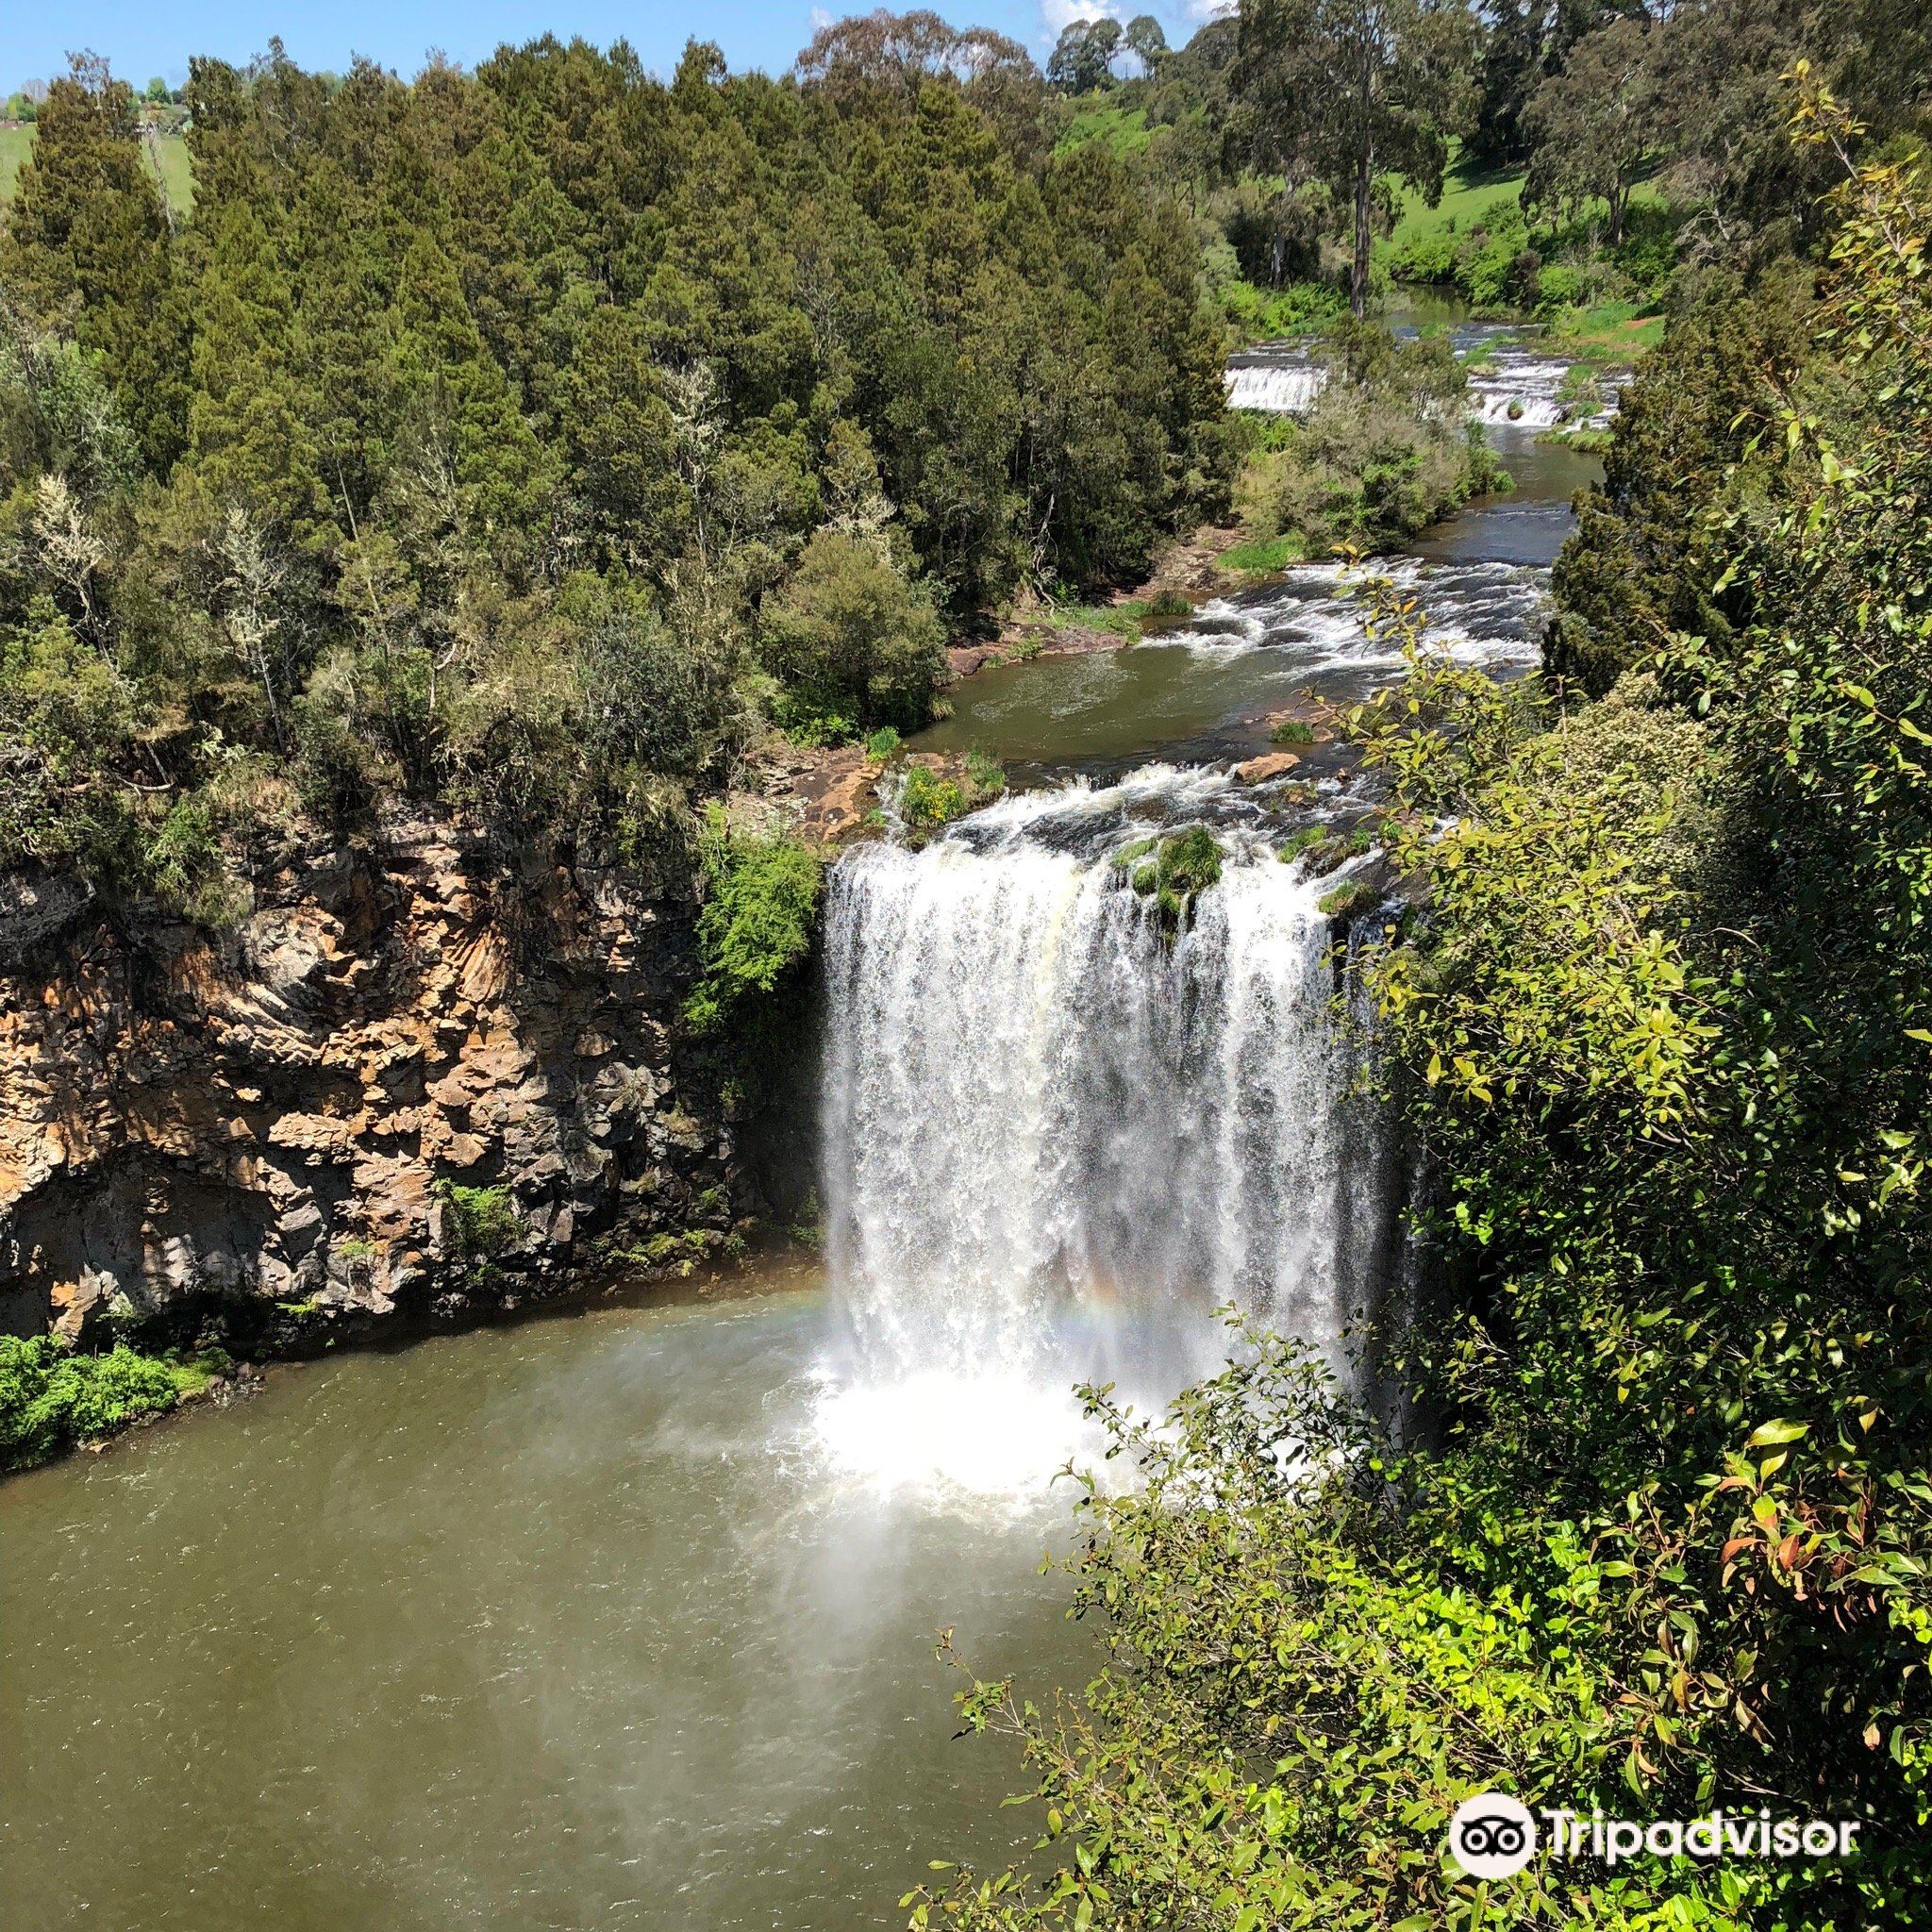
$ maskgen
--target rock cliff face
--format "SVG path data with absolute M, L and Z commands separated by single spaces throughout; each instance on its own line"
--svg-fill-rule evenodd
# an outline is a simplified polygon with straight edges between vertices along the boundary
M 361 844 L 315 843 L 257 887 L 254 912 L 221 940 L 180 926 L 147 928 L 132 941 L 76 895 L 45 889 L 0 903 L 0 1330 L 79 1334 L 106 1318 L 154 1321 L 273 1351 L 396 1313 L 442 1313 L 554 1287 L 598 1236 L 657 1260 L 699 1258 L 724 1242 L 742 1179 L 728 1129 L 673 1045 L 689 925 L 680 913 L 560 867 L 538 878 L 505 878 L 449 819 L 417 816 Z

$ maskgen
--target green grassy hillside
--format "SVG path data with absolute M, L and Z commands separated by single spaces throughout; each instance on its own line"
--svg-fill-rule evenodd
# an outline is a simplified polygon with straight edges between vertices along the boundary
M 11 201 L 19 170 L 30 152 L 33 136 L 31 128 L 8 126 L 0 128 L 0 206 Z
M 1462 232 L 1498 205 L 1517 206 L 1525 178 L 1524 171 L 1486 168 L 1461 156 L 1458 142 L 1452 142 L 1451 158 L 1440 202 L 1431 209 L 1418 192 L 1405 189 L 1401 193 L 1402 212 L 1388 240 L 1396 248 L 1410 241 L 1441 231 Z M 1632 208 L 1664 205 L 1665 197 L 1654 184 L 1642 181 L 1632 190 Z
M 1417 192 L 1405 190 L 1402 193 L 1402 212 L 1390 237 L 1391 243 L 1399 246 L 1409 240 L 1445 229 L 1465 230 L 1495 203 L 1517 203 L 1525 177 L 1522 170 L 1507 171 L 1481 167 L 1473 160 L 1465 161 L 1458 153 L 1452 158 L 1440 202 L 1431 209 Z

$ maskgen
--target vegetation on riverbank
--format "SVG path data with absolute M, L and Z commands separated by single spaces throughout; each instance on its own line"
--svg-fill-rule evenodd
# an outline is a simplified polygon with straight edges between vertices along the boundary
M 792 984 L 815 944 L 818 905 L 823 887 L 823 863 L 807 846 L 782 835 L 746 835 L 731 830 L 720 807 L 710 808 L 700 846 L 707 889 L 697 925 L 699 973 L 685 1006 L 685 1021 L 700 1033 L 743 1035 L 781 988 Z
M 0 1335 L 0 1473 L 32 1467 L 78 1443 L 97 1440 L 160 1414 L 203 1392 L 233 1366 L 220 1350 L 156 1357 L 121 1343 L 100 1354 L 75 1352 L 52 1336 L 25 1338 Z
M 1220 560 L 1230 571 L 1277 569 L 1303 557 L 1326 555 L 1340 542 L 1373 544 L 1412 534 L 1460 508 L 1473 496 L 1509 489 L 1509 479 L 1478 426 L 1466 420 L 1467 373 L 1441 339 L 1398 341 L 1372 324 L 1341 329 L 1329 357 L 1329 378 L 1307 419 L 1280 416 L 1260 419 L 1253 430 L 1254 447 L 1236 485 L 1236 508 L 1245 537 Z

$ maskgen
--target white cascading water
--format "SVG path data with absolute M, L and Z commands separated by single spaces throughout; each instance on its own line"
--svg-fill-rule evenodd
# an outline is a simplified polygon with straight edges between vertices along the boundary
M 1243 363 L 1229 367 L 1224 374 L 1228 408 L 1268 413 L 1305 414 L 1312 408 L 1327 380 L 1326 369 L 1308 363 Z
M 995 1491 L 1039 1479 L 1078 1444 L 1071 1384 L 1110 1378 L 1156 1402 L 1218 1360 L 1224 1338 L 1211 1310 L 1231 1302 L 1338 1357 L 1342 1328 L 1388 1259 L 1393 1217 L 1387 1167 L 1352 1085 L 1347 1036 L 1335 1018 L 1330 930 L 1317 905 L 1335 881 L 1304 879 L 1252 831 L 1225 831 L 1224 873 L 1173 939 L 1109 855 L 1150 825 L 1135 810 L 1226 790 L 1224 777 L 1157 768 L 1106 791 L 1079 788 L 1010 800 L 918 852 L 879 842 L 848 854 L 832 874 L 826 915 L 827 1035 L 823 1108 L 828 1258 L 851 1333 L 821 1421 L 847 1461 Z
M 1618 383 L 1614 377 L 1599 378 L 1606 400 L 1581 416 L 1561 395 L 1570 367 L 1567 361 L 1539 358 L 1516 344 L 1485 342 L 1485 362 L 1470 375 L 1467 402 L 1469 416 L 1484 425 L 1541 429 L 1574 421 L 1585 426 L 1603 426 L 1615 415 Z M 1259 351 L 1254 359 L 1231 364 L 1224 373 L 1228 408 L 1265 413 L 1306 414 L 1313 408 L 1328 380 L 1328 371 L 1298 350 L 1263 359 Z

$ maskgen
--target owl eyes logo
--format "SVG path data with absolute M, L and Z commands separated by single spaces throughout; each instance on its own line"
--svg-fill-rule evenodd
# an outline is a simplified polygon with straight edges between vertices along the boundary
M 1522 1870 L 1536 1854 L 1538 1843 L 1537 1826 L 1529 1810 L 1514 1798 L 1500 1793 L 1483 1792 L 1464 1801 L 1451 1816 L 1448 1847 L 1464 1870 L 1477 1878 L 1503 1878 Z

